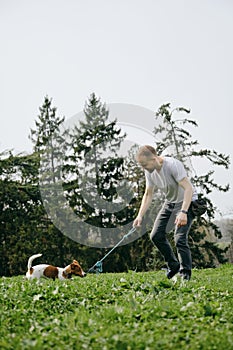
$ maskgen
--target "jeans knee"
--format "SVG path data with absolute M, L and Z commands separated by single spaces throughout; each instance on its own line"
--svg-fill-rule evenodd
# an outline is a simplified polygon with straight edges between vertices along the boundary
M 187 244 L 187 239 L 185 235 L 181 235 L 177 234 L 179 235 L 175 235 L 174 239 L 175 243 L 175 246 L 178 247 L 187 246 L 188 242 Z
M 150 235 L 150 239 L 152 242 L 153 243 L 156 245 L 164 240 L 164 239 L 163 235 L 159 234 L 161 233 L 155 232 L 152 231 Z

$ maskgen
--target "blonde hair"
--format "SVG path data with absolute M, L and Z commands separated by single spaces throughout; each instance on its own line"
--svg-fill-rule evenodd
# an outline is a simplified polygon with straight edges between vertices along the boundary
M 143 156 L 147 158 L 154 158 L 152 157 L 157 156 L 157 153 L 155 148 L 149 145 L 143 145 L 145 146 L 141 146 L 138 151 L 136 157 L 137 160 L 138 158 Z

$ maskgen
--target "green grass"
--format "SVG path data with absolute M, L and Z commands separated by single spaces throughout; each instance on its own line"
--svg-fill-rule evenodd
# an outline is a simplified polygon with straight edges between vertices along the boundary
M 11 278 L 0 278 L 0 299 L 1 303 L 0 324 L 0 349 L 35 349 L 40 350 L 49 349 L 84 349 L 151 350 L 186 349 L 199 350 L 217 349 L 228 350 L 233 349 L 233 265 L 224 265 L 216 269 L 194 270 L 192 280 L 183 285 L 178 277 L 177 283 L 167 280 L 163 271 L 156 272 L 138 273 L 132 272 L 117 274 L 88 275 L 85 279 L 77 278 L 63 282 L 50 280 L 28 281 L 22 276 Z

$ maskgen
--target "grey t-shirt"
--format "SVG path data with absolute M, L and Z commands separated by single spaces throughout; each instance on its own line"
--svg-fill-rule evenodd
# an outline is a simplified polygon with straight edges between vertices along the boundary
M 159 172 L 155 170 L 151 173 L 146 170 L 145 169 L 146 185 L 148 187 L 154 187 L 163 191 L 168 202 L 178 203 L 183 201 L 184 194 L 184 190 L 178 183 L 187 176 L 186 171 L 182 163 L 178 160 L 172 157 L 163 157 L 163 163 L 161 168 Z M 193 195 L 192 200 L 197 199 L 197 193 L 195 188 L 193 186 Z

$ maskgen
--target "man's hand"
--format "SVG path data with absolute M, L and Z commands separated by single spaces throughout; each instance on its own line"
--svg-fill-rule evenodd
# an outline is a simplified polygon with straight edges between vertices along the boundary
M 185 226 L 187 223 L 187 214 L 182 212 L 179 212 L 177 216 L 176 215 L 175 225 L 178 227 Z
M 138 217 L 134 220 L 133 225 L 133 227 L 140 227 L 142 222 L 142 217 L 140 216 L 136 216 Z

